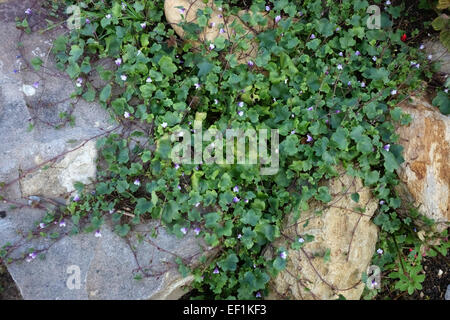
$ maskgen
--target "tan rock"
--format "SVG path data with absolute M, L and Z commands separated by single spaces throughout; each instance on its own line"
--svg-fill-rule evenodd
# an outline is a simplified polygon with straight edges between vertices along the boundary
M 365 286 L 361 281 L 362 273 L 366 272 L 374 252 L 379 230 L 370 220 L 377 207 L 377 201 L 372 196 L 369 188 L 363 187 L 361 180 L 344 174 L 337 178 L 328 181 L 328 186 L 333 199 L 327 206 L 314 200 L 310 202 L 310 210 L 302 212 L 298 221 L 293 223 L 291 215 L 282 231 L 284 240 L 277 241 L 274 246 L 290 248 L 292 242 L 306 235 L 314 235 L 314 241 L 305 244 L 300 250 L 288 249 L 288 261 L 286 269 L 279 274 L 271 283 L 271 294 L 268 299 L 295 299 L 300 300 L 323 299 L 337 299 L 340 293 L 347 299 L 359 299 Z M 351 193 L 359 192 L 360 198 L 358 204 L 351 199 Z M 325 262 L 324 256 L 329 248 L 330 252 L 329 260 Z M 362 213 L 358 211 L 358 207 L 366 209 Z
M 54 163 L 49 163 L 41 168 L 25 176 L 20 182 L 22 196 L 25 197 L 36 195 L 51 197 L 57 197 L 64 194 L 73 192 L 75 190 L 74 185 L 75 182 L 90 183 L 96 176 L 96 167 L 97 151 L 94 139 L 80 146 L 70 149 L 72 150 L 59 159 Z M 37 166 L 45 161 L 38 156 L 35 159 Z
M 196 22 L 197 16 L 197 11 L 210 7 L 213 11 L 209 20 L 207 26 L 199 36 L 200 41 L 214 41 L 217 37 L 222 36 L 228 41 L 238 27 L 242 27 L 245 32 L 241 39 L 246 38 L 249 34 L 255 36 L 257 32 L 263 31 L 260 26 L 247 26 L 241 18 L 245 14 L 253 14 L 248 10 L 241 10 L 237 16 L 227 16 L 216 7 L 211 0 L 206 3 L 200 0 L 166 0 L 164 6 L 166 19 L 171 25 L 180 37 L 184 38 L 184 31 L 179 25 L 182 21 L 191 22 Z M 242 52 L 236 52 L 238 63 L 245 63 L 257 56 L 258 48 L 258 43 L 254 40 L 242 40 L 247 42 L 248 48 Z M 273 20 L 269 18 L 266 28 L 271 28 L 274 24 Z M 265 12 L 260 14 L 267 17 L 268 13 Z M 225 32 L 221 34 L 219 30 L 223 28 Z M 195 46 L 200 46 L 200 43 L 194 43 Z
M 413 118 L 409 126 L 402 126 L 397 129 L 399 136 L 399 142 L 404 148 L 403 156 L 405 160 L 398 171 L 399 177 L 405 185 L 408 195 L 403 195 L 414 201 L 414 205 L 419 208 L 420 212 L 440 223 L 441 228 L 446 226 L 442 222 L 449 221 L 450 217 L 449 207 L 450 203 L 449 185 L 450 181 L 450 118 L 444 115 L 436 108 L 431 105 L 426 101 L 413 97 L 412 102 L 402 103 L 401 108 Z

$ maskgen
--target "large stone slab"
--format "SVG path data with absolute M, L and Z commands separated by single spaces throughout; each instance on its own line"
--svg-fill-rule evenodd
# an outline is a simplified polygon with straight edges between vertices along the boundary
M 327 206 L 312 200 L 309 210 L 301 213 L 300 218 L 296 221 L 292 221 L 292 216 L 288 217 L 282 230 L 284 236 L 279 240 L 275 242 L 275 247 L 290 248 L 292 242 L 310 235 L 314 236 L 314 241 L 306 243 L 301 249 L 297 250 L 288 249 L 287 254 L 288 261 L 286 269 L 279 273 L 277 277 L 271 281 L 271 293 L 268 299 L 323 300 L 336 299 L 341 295 L 350 300 L 359 300 L 365 285 L 361 280 L 363 272 L 366 272 L 374 252 L 378 236 L 378 229 L 370 220 L 377 207 L 377 200 L 372 197 L 370 189 L 363 186 L 361 180 L 344 174 L 327 182 L 332 199 Z M 358 193 L 360 197 L 358 204 L 351 199 L 351 193 Z M 328 262 L 324 257 L 329 252 Z M 357 208 L 364 208 L 362 212 Z
M 23 245 L 12 257 L 19 257 L 28 250 L 38 251 L 51 246 L 48 250 L 41 252 L 46 256 L 42 260 L 38 257 L 30 262 L 25 260 L 8 265 L 8 269 L 16 283 L 24 299 L 44 299 L 48 300 L 61 299 L 111 299 L 115 300 L 132 299 L 176 299 L 185 293 L 182 288 L 192 280 L 191 276 L 184 278 L 178 273 L 175 254 L 189 263 L 195 263 L 205 250 L 191 230 L 183 239 L 176 239 L 159 227 L 157 238 L 151 238 L 152 231 L 156 225 L 154 221 L 142 226 L 127 239 L 121 238 L 112 231 L 111 221 L 108 221 L 100 231 L 102 237 L 96 237 L 94 233 L 63 237 L 55 243 L 49 240 L 34 240 Z M 8 211 L 6 218 L 0 219 L 0 241 L 3 245 L 7 241 L 16 243 L 22 239 L 17 233 L 19 229 L 25 231 L 33 229 L 45 213 L 37 209 L 24 208 L 19 210 Z M 138 263 L 154 275 L 136 281 L 134 270 L 138 268 Z M 69 223 L 66 227 L 51 226 L 61 232 L 70 231 Z M 79 270 L 79 288 L 74 277 Z M 138 241 L 137 234 L 145 240 Z

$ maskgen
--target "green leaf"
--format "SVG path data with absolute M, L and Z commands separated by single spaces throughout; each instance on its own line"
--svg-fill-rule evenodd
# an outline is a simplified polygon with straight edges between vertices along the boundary
M 34 69 L 34 70 L 39 71 L 42 65 L 43 65 L 43 61 L 38 57 L 33 57 L 35 58 L 32 58 L 30 62 L 31 62 L 31 64 Z
M 226 258 L 218 262 L 218 264 L 225 272 L 228 271 L 235 271 L 237 267 L 237 264 L 239 260 L 236 254 L 234 253 L 230 253 Z
M 168 56 L 163 56 L 159 61 L 158 63 L 161 69 L 161 72 L 165 75 L 169 77 L 170 77 L 177 71 L 177 67 L 176 66 L 172 61 L 172 59 Z
M 329 194 L 328 187 L 324 186 L 318 188 L 318 194 L 314 197 L 318 200 L 327 203 L 331 201 L 332 199 L 331 195 Z
M 139 198 L 137 201 L 137 203 L 134 211 L 136 215 L 140 215 L 151 212 L 151 211 L 153 207 L 153 203 L 144 198 Z
M 165 206 L 162 215 L 162 220 L 167 223 L 171 223 L 174 219 L 175 221 L 179 216 L 179 207 L 177 203 L 173 200 L 170 200 Z
M 358 203 L 360 198 L 360 197 L 359 193 L 354 193 L 351 195 L 351 199 L 355 202 Z
M 115 230 L 119 235 L 119 236 L 124 237 L 128 234 L 130 230 L 130 226 L 128 224 L 125 224 L 121 225 L 116 225 Z
M 242 216 L 241 221 L 245 224 L 251 225 L 252 226 L 256 226 L 256 225 L 260 219 L 262 214 L 259 212 L 255 212 L 255 211 L 251 209 L 249 210 L 244 212 Z
M 100 101 L 105 102 L 108 100 L 111 95 L 111 92 L 112 88 L 110 84 L 107 84 L 102 90 L 100 93 L 99 97 Z

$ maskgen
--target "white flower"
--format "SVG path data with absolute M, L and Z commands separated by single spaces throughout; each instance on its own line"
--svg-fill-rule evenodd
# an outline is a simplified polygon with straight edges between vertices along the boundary
M 392 4 L 391 3 L 391 1 L 387 0 L 385 4 L 388 5 Z
M 59 224 L 60 227 L 66 227 L 66 224 L 64 220 L 62 220 Z
M 395 89 L 394 88 L 391 92 L 391 95 L 396 95 L 397 94 L 397 90 Z
M 133 183 L 134 185 L 139 186 L 141 185 L 141 183 L 139 179 L 136 179 Z
M 130 113 L 126 111 L 124 113 L 124 117 L 127 118 L 129 118 L 130 117 Z
M 299 243 L 304 243 L 305 240 L 304 239 L 300 237 L 298 240 Z
M 284 261 L 287 257 L 286 251 L 285 253 L 284 251 L 280 253 L 280 256 Z
M 428 56 L 428 60 L 432 60 L 433 56 L 431 54 L 429 55 Z
M 39 225 L 41 229 L 45 228 L 45 224 L 44 223 L 40 223 Z
M 97 230 L 95 233 L 95 237 L 100 238 L 102 236 L 100 230 Z
M 164 128 L 166 128 L 168 124 L 165 122 L 164 122 L 160 125 Z
M 209 49 L 212 50 L 215 48 L 215 45 L 211 43 L 209 46 Z
M 122 75 L 120 76 L 121 80 L 126 81 L 127 80 L 127 76 L 126 75 Z
M 183 227 L 179 230 L 184 234 L 187 234 L 187 228 Z
M 339 70 L 343 70 L 343 68 L 341 64 L 338 64 L 337 69 Z
M 107 14 L 105 17 L 108 19 L 111 19 L 112 15 L 111 17 L 111 14 Z
M 118 66 L 120 66 L 122 62 L 122 60 L 123 59 L 119 58 L 115 60 L 115 64 Z
M 421 50 L 423 50 L 425 47 L 422 43 L 419 48 Z
M 377 248 L 377 253 L 381 255 L 382 253 L 383 255 L 383 251 L 380 247 L 378 250 Z
M 146 83 L 151 83 L 152 81 L 151 77 L 149 77 L 146 79 Z
M 238 115 L 242 117 L 244 114 L 244 112 L 242 110 L 238 112 Z
M 145 23 L 141 23 L 140 25 L 143 30 L 146 26 L 146 23 L 144 22 Z

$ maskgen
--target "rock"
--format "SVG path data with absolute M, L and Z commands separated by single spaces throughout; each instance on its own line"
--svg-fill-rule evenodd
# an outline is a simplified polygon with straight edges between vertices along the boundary
M 450 203 L 449 185 L 450 181 L 450 164 L 449 160 L 450 150 L 450 118 L 440 113 L 438 109 L 434 107 L 427 102 L 414 97 L 411 102 L 406 102 L 401 105 L 402 110 L 411 116 L 412 120 L 409 126 L 401 126 L 396 130 L 399 137 L 399 143 L 404 147 L 403 156 L 405 161 L 398 170 L 398 174 L 404 185 L 400 190 L 405 201 L 412 201 L 414 206 L 419 208 L 420 212 L 439 223 L 439 230 L 445 229 L 445 222 L 449 221 L 450 217 L 449 207 Z
M 58 197 L 63 194 L 70 194 L 75 190 L 74 183 L 79 182 L 87 184 L 96 178 L 96 170 L 97 150 L 95 145 L 95 141 L 91 140 L 71 150 L 63 157 L 61 161 L 56 161 L 55 164 L 45 169 L 38 169 L 25 176 L 20 182 L 22 194 L 23 197 L 28 197 L 34 195 L 40 195 L 48 197 Z M 43 160 L 38 155 L 35 160 L 37 166 L 43 162 Z
M 211 17 L 207 23 L 207 27 L 199 34 L 199 40 L 205 42 L 209 41 L 213 42 L 217 37 L 222 36 L 229 41 L 230 35 L 235 30 L 233 23 L 236 23 L 245 30 L 246 35 L 250 34 L 254 36 L 256 35 L 255 31 L 259 32 L 264 29 L 259 25 L 252 26 L 246 25 L 241 17 L 246 14 L 252 15 L 252 11 L 244 10 L 239 11 L 238 16 L 231 15 L 227 17 L 210 0 L 206 4 L 202 1 L 194 0 L 166 0 L 164 4 L 165 15 L 167 20 L 181 38 L 184 38 L 184 30 L 179 25 L 182 21 L 191 22 L 196 22 L 198 10 L 203 10 L 208 7 L 212 8 Z M 237 59 L 239 63 L 246 63 L 257 56 L 258 50 L 258 43 L 254 40 L 250 40 L 248 43 L 249 48 L 243 52 L 238 53 Z M 273 27 L 274 23 L 272 19 L 268 17 L 267 11 L 260 14 L 268 20 L 265 29 Z M 220 33 L 221 27 L 226 32 Z M 195 46 L 200 46 L 200 43 L 194 43 Z
M 302 212 L 297 222 L 292 221 L 292 215 L 287 218 L 282 233 L 282 238 L 290 240 L 280 240 L 275 243 L 275 247 L 291 248 L 291 243 L 301 237 L 308 235 L 314 236 L 314 241 L 306 243 L 300 250 L 289 249 L 287 253 L 288 260 L 286 269 L 279 273 L 277 277 L 271 281 L 271 293 L 269 299 L 291 298 L 298 300 L 325 299 L 337 299 L 341 293 L 348 300 L 359 299 L 365 286 L 361 281 L 362 273 L 366 272 L 374 252 L 379 230 L 370 220 L 377 207 L 377 201 L 372 197 L 370 189 L 363 186 L 360 179 L 343 174 L 327 182 L 330 193 L 333 197 L 328 206 L 314 200 L 310 202 L 310 210 Z M 358 204 L 351 199 L 351 193 L 359 192 L 360 198 Z M 329 261 L 323 258 L 329 249 Z M 363 214 L 359 213 L 358 207 L 365 208 Z
M 447 289 L 445 295 L 445 300 L 450 300 L 450 283 L 447 287 Z
M 151 222 L 143 225 L 129 236 L 130 245 L 122 238 L 113 232 L 111 222 L 108 220 L 101 230 L 101 237 L 95 237 L 93 233 L 67 236 L 56 242 L 45 253 L 45 259 L 36 258 L 30 262 L 19 262 L 8 265 L 8 270 L 15 281 L 24 299 L 49 300 L 61 300 L 72 299 L 76 300 L 99 299 L 111 300 L 138 299 L 178 299 L 186 292 L 182 289 L 193 280 L 191 276 L 184 278 L 179 274 L 175 260 L 176 255 L 194 264 L 204 251 L 201 241 L 196 239 L 192 230 L 182 239 L 176 239 L 159 227 L 157 239 L 149 237 L 156 226 L 156 222 Z M 2 245 L 8 241 L 15 242 L 20 240 L 16 230 L 29 230 L 46 214 L 40 210 L 25 208 L 18 210 L 10 211 L 6 217 L 0 220 L 0 241 Z M 40 250 L 49 246 L 53 242 L 41 240 L 34 240 L 23 247 L 13 257 L 18 257 L 27 249 Z M 134 270 L 138 268 L 135 253 L 140 265 L 156 276 L 136 280 Z M 145 240 L 140 243 L 137 238 L 138 232 Z M 79 287 L 76 277 L 79 271 Z M 69 225 L 65 228 L 65 231 L 71 230 Z M 134 253 L 129 245 L 135 248 Z
M 429 40 L 424 44 L 425 46 L 425 50 L 427 55 L 431 55 L 432 57 L 431 61 L 435 62 L 438 61 L 440 62 L 440 71 L 447 74 L 450 74 L 450 53 L 448 49 L 444 47 L 440 41 L 438 40 Z

